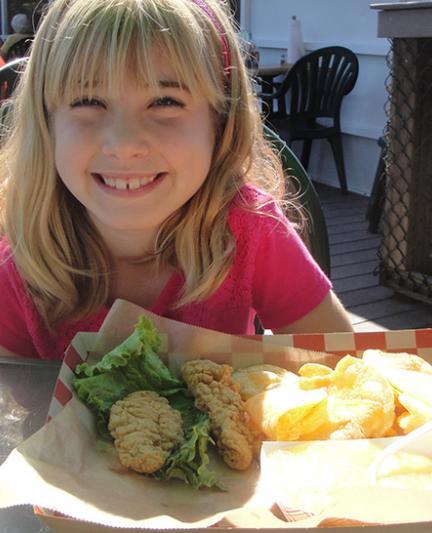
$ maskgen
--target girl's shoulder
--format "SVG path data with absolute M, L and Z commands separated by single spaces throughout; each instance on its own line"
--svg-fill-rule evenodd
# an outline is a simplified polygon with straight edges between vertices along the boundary
M 23 306 L 27 308 L 30 304 L 30 299 L 25 282 L 18 269 L 16 264 L 11 246 L 5 238 L 0 238 L 0 292 L 4 297 L 7 293 Z
M 247 184 L 242 187 L 234 198 L 230 207 L 228 218 L 231 229 L 235 233 L 240 229 L 246 230 L 251 226 L 255 231 L 259 228 L 267 227 L 272 228 L 281 224 L 286 228 L 290 228 L 291 225 L 273 197 L 269 194 L 265 192 L 253 185 Z
M 6 238 L 0 238 L 0 290 L 4 296 L 6 292 L 12 293 L 19 299 L 23 298 L 26 292 L 22 278 L 17 269 L 13 255 L 13 252 Z
M 259 206 L 266 203 L 271 202 L 275 203 L 274 198 L 270 194 L 263 191 L 263 190 L 252 184 L 244 184 L 239 190 L 233 200 L 232 205 L 233 208 L 242 209 Z
M 6 238 L 2 237 L 0 240 L 0 271 L 3 275 L 11 272 L 15 270 L 15 265 L 11 248 Z

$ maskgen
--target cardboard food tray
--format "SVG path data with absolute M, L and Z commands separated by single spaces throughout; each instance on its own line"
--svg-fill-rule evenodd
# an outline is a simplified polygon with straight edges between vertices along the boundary
M 332 366 L 347 353 L 359 355 L 368 348 L 415 353 L 432 363 L 432 329 L 350 334 L 281 335 L 258 337 L 236 337 L 183 324 L 154 315 L 132 304 L 119 300 L 114 305 L 98 334 L 80 333 L 74 339 L 66 354 L 55 389 L 49 413 L 50 422 L 18 448 L 9 462 L 16 478 L 21 478 L 8 492 L 9 504 L 32 503 L 40 519 L 55 531 L 85 531 L 90 533 L 102 531 L 144 531 L 186 529 L 200 531 L 209 528 L 224 531 L 235 528 L 240 532 L 290 529 L 300 532 L 308 528 L 325 527 L 332 531 L 356 531 L 368 523 L 367 531 L 427 532 L 432 530 L 432 513 L 426 517 L 422 505 L 416 515 L 415 502 L 406 523 L 392 524 L 388 513 L 377 525 L 341 514 L 316 517 L 302 517 L 300 521 L 287 522 L 273 505 L 272 495 L 260 488 L 259 469 L 255 467 L 244 473 L 231 471 L 222 465 L 220 473 L 229 490 L 223 493 L 206 489 L 198 491 L 175 481 L 160 482 L 119 469 L 117 458 L 97 451 L 92 415 L 73 395 L 70 384 L 75 366 L 83 360 L 95 361 L 129 335 L 140 314 L 144 313 L 152 319 L 163 340 L 160 356 L 176 373 L 186 359 L 206 358 L 240 367 L 261 363 L 274 364 L 295 371 L 305 362 L 316 361 Z M 23 483 L 19 471 L 20 467 L 28 479 Z M 36 491 L 24 487 L 34 487 L 36 482 L 42 488 Z M 359 502 L 368 498 L 368 494 L 360 494 Z M 59 515 L 55 510 L 60 511 L 73 518 Z M 101 475 L 99 486 L 93 481 Z M 0 505 L 2 495 L 0 475 Z

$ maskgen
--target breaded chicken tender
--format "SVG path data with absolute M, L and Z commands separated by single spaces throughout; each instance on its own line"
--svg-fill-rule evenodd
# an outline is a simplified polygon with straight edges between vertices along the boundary
M 173 449 L 184 441 L 181 413 L 170 406 L 168 400 L 152 391 L 141 390 L 130 394 L 123 399 L 116 402 L 111 409 L 108 428 L 114 439 L 114 443 L 119 455 L 120 462 L 125 466 L 141 473 L 153 473 L 162 467 Z
M 244 405 L 239 393 L 239 387 L 231 378 L 233 368 L 224 364 L 218 364 L 208 360 L 192 360 L 185 363 L 181 370 L 182 376 L 188 388 L 195 398 L 195 404 L 198 409 L 208 412 L 212 431 L 215 438 L 218 449 L 227 465 L 236 470 L 245 470 L 250 466 L 253 456 L 254 437 L 247 424 L 247 416 Z

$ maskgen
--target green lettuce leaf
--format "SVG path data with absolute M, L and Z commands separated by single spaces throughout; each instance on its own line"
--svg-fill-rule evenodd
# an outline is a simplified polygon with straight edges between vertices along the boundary
M 210 424 L 207 414 L 200 411 L 195 407 L 194 400 L 183 382 L 173 375 L 169 368 L 162 362 L 157 353 L 160 347 L 161 340 L 156 329 L 150 320 L 143 315 L 139 319 L 132 334 L 118 346 L 103 357 L 98 363 L 91 365 L 85 363 L 77 365 L 72 385 L 79 399 L 95 413 L 97 431 L 104 440 L 112 440 L 107 428 L 111 406 L 117 401 L 138 390 L 151 390 L 167 398 L 173 408 L 179 410 L 182 416 L 185 442 L 172 453 L 163 467 L 152 475 L 159 479 L 178 478 L 195 487 L 206 486 L 220 486 L 208 466 L 209 460 L 207 449 L 208 444 L 213 442 L 209 433 Z
M 139 320 L 132 334 L 118 346 L 108 353 L 95 366 L 85 363 L 78 365 L 75 370 L 76 377 L 73 382 L 73 386 L 79 398 L 96 414 L 98 431 L 103 436 L 107 437 L 107 426 L 110 410 L 113 404 L 129 394 L 138 390 L 150 390 L 167 397 L 180 391 L 184 388 L 183 383 L 172 374 L 156 353 L 160 346 L 160 338 L 151 321 L 144 316 L 140 316 Z
M 224 491 L 223 485 L 217 480 L 213 471 L 208 468 L 209 460 L 207 452 L 208 444 L 215 444 L 210 435 L 210 422 L 207 414 L 197 409 L 194 404 L 194 400 L 187 391 L 174 396 L 169 399 L 171 406 L 181 412 L 183 421 L 183 428 L 185 436 L 185 440 L 183 444 L 171 454 L 162 468 L 153 474 L 153 477 L 160 479 L 169 479 L 173 478 L 180 479 L 189 484 L 197 488 L 204 486 L 210 487 L 216 486 Z

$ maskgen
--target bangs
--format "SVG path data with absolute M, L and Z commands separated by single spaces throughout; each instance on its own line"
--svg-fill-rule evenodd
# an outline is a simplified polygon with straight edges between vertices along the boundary
M 201 27 L 185 8 L 181 14 L 181 4 L 170 6 L 171 1 L 161 2 L 132 0 L 121 3 L 110 0 L 88 0 L 89 4 L 94 4 L 94 9 L 89 9 L 88 4 L 84 11 L 78 7 L 81 2 L 71 4 L 56 28 L 51 28 L 53 34 L 46 44 L 49 48 L 46 64 L 44 86 L 44 100 L 48 113 L 63 103 L 84 96 L 91 98 L 93 89 L 103 86 L 110 94 L 119 95 L 123 92 L 125 79 L 132 74 L 138 86 L 149 86 L 157 92 L 160 86 L 155 63 L 161 54 L 168 59 L 176 77 L 174 81 L 188 88 L 192 96 L 201 95 L 219 112 L 225 107 L 225 81 L 220 74 L 221 68 L 215 68 L 214 61 L 222 61 L 217 55 L 222 53 L 219 47 L 211 53 L 208 48 L 209 40 L 205 33 L 208 29 Z

